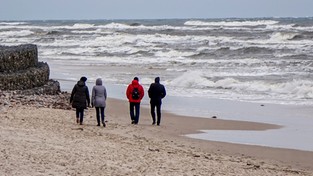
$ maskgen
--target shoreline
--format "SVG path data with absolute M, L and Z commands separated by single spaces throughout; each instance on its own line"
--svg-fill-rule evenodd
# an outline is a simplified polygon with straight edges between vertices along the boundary
M 207 140 L 212 140 L 222 142 L 231 143 L 246 144 L 269 147 L 291 149 L 307 151 L 313 151 L 313 140 L 311 136 L 312 132 L 310 125 L 313 121 L 311 114 L 313 114 L 313 109 L 311 106 L 297 105 L 286 105 L 251 102 L 245 102 L 233 100 L 212 99 L 197 97 L 180 97 L 168 95 L 163 101 L 162 109 L 165 111 L 182 116 L 207 118 L 211 119 L 214 115 L 218 119 L 251 122 L 256 122 L 268 124 L 274 124 L 280 126 L 281 128 L 272 130 L 268 130 L 264 132 L 254 131 L 248 132 L 244 130 L 236 129 L 214 130 L 214 126 L 210 126 L 210 131 L 204 131 L 208 129 L 200 129 L 198 130 L 204 130 L 196 133 L 193 132 L 188 134 L 189 137 Z M 106 86 L 110 98 L 114 98 L 122 101 L 126 101 L 124 93 L 126 87 L 121 85 L 115 85 L 107 84 Z M 150 108 L 149 103 L 149 99 L 146 95 L 141 103 L 141 107 Z M 89 87 L 92 88 L 92 83 L 89 81 Z M 65 87 L 69 88 L 69 81 Z M 288 140 L 283 140 L 287 137 L 288 135 Z
M 185 136 L 185 135 L 193 133 L 202 133 L 200 130 L 206 129 L 211 130 L 238 130 L 259 131 L 263 131 L 271 129 L 280 129 L 282 126 L 274 124 L 255 122 L 232 120 L 217 119 L 209 118 L 185 116 L 175 114 L 162 110 L 162 115 L 161 130 L 156 131 L 162 134 L 162 136 L 166 136 L 173 140 L 179 138 L 181 142 L 198 147 L 201 150 L 207 152 L 211 152 L 223 154 L 228 154 L 234 156 L 244 156 L 253 157 L 261 159 L 277 161 L 289 165 L 298 167 L 302 169 L 308 169 L 313 171 L 313 166 L 310 164 L 313 163 L 313 152 L 309 151 L 261 146 L 255 145 L 239 144 L 227 142 L 222 142 L 198 139 Z M 126 117 L 126 121 L 130 121 L 128 113 L 128 102 L 123 100 L 109 98 L 108 101 L 108 107 L 106 111 L 113 114 L 119 114 Z M 141 107 L 141 112 L 139 125 L 149 129 L 152 121 L 148 107 Z M 121 107 L 124 106 L 125 111 L 121 112 L 115 108 L 108 109 L 111 103 L 112 105 Z M 158 138 L 159 134 L 152 134 L 150 137 Z

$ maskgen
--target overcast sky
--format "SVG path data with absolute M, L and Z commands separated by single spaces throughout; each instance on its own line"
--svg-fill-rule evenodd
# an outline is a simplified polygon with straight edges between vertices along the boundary
M 0 0 L 0 20 L 33 20 L 66 19 L 64 20 L 73 19 L 153 19 L 176 18 L 221 18 L 236 17 L 241 18 L 264 17 L 313 17 L 313 0 Z

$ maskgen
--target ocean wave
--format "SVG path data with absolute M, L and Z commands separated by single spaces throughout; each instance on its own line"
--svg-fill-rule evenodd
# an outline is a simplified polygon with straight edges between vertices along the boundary
M 124 29 L 135 28 L 138 26 L 131 26 L 127 24 L 117 23 L 114 22 L 107 24 L 103 26 L 98 26 L 100 27 L 112 29 Z
M 187 21 L 183 24 L 190 26 L 229 26 L 227 27 L 234 26 L 252 26 L 269 25 L 273 25 L 279 23 L 278 21 L 271 20 L 267 20 L 249 21 L 225 21 L 211 22 L 203 21 L 195 20 L 197 21 L 191 20 L 193 21 Z
M 273 53 L 274 51 L 272 49 L 264 47 L 251 46 L 249 47 L 245 47 L 237 49 L 231 52 L 235 52 L 245 54 L 264 54 Z
M 199 53 L 200 56 L 203 55 L 211 54 L 217 56 L 230 56 L 245 55 L 250 56 L 248 55 L 266 54 L 272 54 L 276 51 L 274 49 L 264 46 L 251 46 L 233 47 L 226 47 L 222 46 L 224 47 L 219 47 L 214 50 L 206 51 L 203 52 L 203 51 Z
M 311 100 L 312 105 L 312 80 L 313 38 L 312 21 L 283 20 L 279 19 L 257 20 L 232 19 L 211 21 L 207 20 L 147 20 L 85 21 L 30 21 L 29 24 L 17 23 L 0 24 L 0 37 L 1 45 L 14 45 L 26 43 L 33 43 L 38 45 L 39 58 L 57 66 L 57 71 L 66 72 L 60 63 L 67 63 L 70 67 L 76 64 L 86 66 L 100 64 L 117 67 L 118 73 L 113 77 L 124 78 L 130 75 L 132 71 L 138 68 L 147 76 L 158 74 L 163 77 L 169 91 L 180 93 L 189 90 L 191 95 L 208 97 L 212 96 L 242 100 L 250 99 L 269 100 L 280 99 L 282 103 L 299 100 L 306 103 Z M 118 79 L 123 84 L 123 79 Z
M 88 23 L 89 24 L 83 23 L 77 23 L 73 25 L 73 28 L 78 29 L 85 29 L 92 28 L 96 25 L 92 24 Z
M 188 96 L 192 96 L 193 93 L 197 94 L 202 88 L 204 93 L 209 89 L 212 94 L 219 94 L 221 90 L 227 94 L 225 95 L 232 95 L 232 98 L 240 97 L 243 99 L 251 99 L 251 94 L 262 98 L 263 99 L 279 99 L 284 100 L 288 99 L 292 101 L 308 100 L 309 99 L 313 100 L 313 82 L 310 80 L 294 80 L 283 82 L 271 82 L 259 80 L 253 81 L 245 81 L 229 77 L 216 80 L 212 79 L 214 78 L 207 77 L 205 73 L 200 71 L 187 71 L 187 72 L 167 83 L 168 86 L 180 88 L 180 89 L 197 90 L 194 92 L 190 92 Z M 221 97 L 225 98 L 222 94 Z M 202 95 L 205 96 L 205 94 Z
M 155 56 L 158 57 L 165 58 L 163 57 L 167 58 L 171 58 L 176 57 L 174 58 L 185 57 L 192 56 L 198 54 L 194 52 L 180 51 L 174 50 L 170 50 L 165 52 L 163 51 L 159 51 L 155 53 Z
M 270 39 L 268 40 L 273 41 L 278 41 L 276 42 L 290 40 L 294 39 L 298 36 L 301 36 L 297 33 L 293 33 L 279 32 L 274 32 L 270 37 Z
M 61 31 L 51 30 L 53 31 L 49 31 L 45 34 L 48 35 L 58 35 L 62 34 L 62 31 Z
M 269 31 L 290 31 L 299 32 L 299 31 L 303 32 L 307 31 L 312 32 L 313 30 L 313 26 L 299 26 L 295 24 L 287 24 L 281 25 L 283 24 L 279 24 L 277 25 L 270 25 L 266 26 L 266 28 L 265 29 Z
M 29 30 L 21 30 L 19 31 L 0 31 L 0 36 L 3 37 L 25 37 L 33 34 L 35 33 Z
M 29 23 L 25 22 L 0 22 L 0 25 L 10 25 L 14 26 L 19 25 L 24 25 Z

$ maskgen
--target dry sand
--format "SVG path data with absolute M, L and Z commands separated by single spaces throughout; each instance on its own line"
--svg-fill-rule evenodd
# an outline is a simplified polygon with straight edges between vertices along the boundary
M 150 116 L 147 109 L 142 108 L 139 125 L 131 125 L 128 110 L 128 103 L 124 101 L 109 99 L 106 111 L 107 128 L 96 126 L 95 110 L 90 108 L 86 112 L 83 126 L 76 124 L 75 111 L 46 108 L 38 108 L 27 106 L 18 106 L 2 110 L 0 117 L 0 175 L 6 176 L 17 175 L 140 175 L 247 175 L 313 175 L 313 152 L 282 149 L 215 142 L 192 139 L 182 136 L 185 134 L 194 133 L 202 129 L 208 129 L 259 130 L 279 128 L 279 126 L 269 124 L 188 117 L 179 116 L 163 112 L 163 116 L 161 126 L 152 126 Z

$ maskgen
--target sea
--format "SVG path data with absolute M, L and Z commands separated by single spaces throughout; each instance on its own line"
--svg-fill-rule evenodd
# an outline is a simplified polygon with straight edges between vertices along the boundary
M 180 114 L 194 116 L 210 117 L 215 116 L 219 118 L 273 123 L 285 126 L 283 134 L 293 133 L 299 129 L 305 128 L 307 136 L 302 131 L 294 139 L 303 138 L 306 143 L 296 147 L 289 145 L 272 144 L 276 139 L 267 144 L 264 140 L 252 141 L 247 141 L 248 137 L 240 133 L 243 139 L 232 141 L 236 138 L 229 139 L 229 133 L 233 134 L 240 131 L 214 131 L 214 137 L 223 136 L 228 139 L 214 139 L 210 137 L 190 136 L 197 138 L 238 143 L 243 143 L 313 151 L 313 143 L 312 132 L 307 124 L 313 125 L 313 17 L 305 18 L 270 18 L 188 19 L 121 20 L 56 20 L 34 21 L 0 21 L 0 45 L 10 46 L 22 44 L 36 44 L 38 48 L 38 60 L 49 63 L 50 69 L 50 78 L 58 80 L 61 84 L 61 89 L 65 91 L 71 91 L 72 87 L 81 76 L 87 76 L 90 90 L 98 76 L 102 78 L 108 90 L 109 97 L 125 99 L 125 88 L 136 75 L 146 90 L 158 75 L 161 79 L 161 83 L 165 85 L 168 95 L 164 100 L 163 109 Z M 146 95 L 143 105 L 148 106 L 149 101 Z M 201 134 L 213 134 L 213 131 L 206 131 Z M 297 126 L 294 130 L 287 128 L 291 126 Z M 301 119 L 305 119 L 303 123 L 297 124 Z M 273 136 L 274 132 L 268 132 L 269 136 Z

